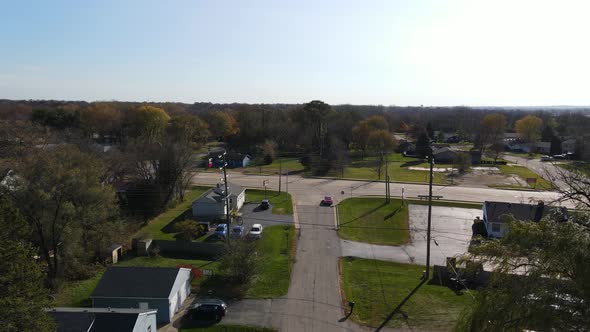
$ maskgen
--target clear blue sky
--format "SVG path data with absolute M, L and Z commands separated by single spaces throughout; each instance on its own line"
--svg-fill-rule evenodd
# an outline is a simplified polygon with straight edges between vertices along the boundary
M 281 1 L 158 1 L 96 0 L 59 1 L 0 0 L 0 98 L 25 99 L 128 100 L 143 101 L 301 103 L 318 98 L 332 104 L 443 105 L 590 105 L 590 45 L 588 41 L 590 4 L 586 1 L 470 0 L 458 1 L 431 0 L 387 1 Z

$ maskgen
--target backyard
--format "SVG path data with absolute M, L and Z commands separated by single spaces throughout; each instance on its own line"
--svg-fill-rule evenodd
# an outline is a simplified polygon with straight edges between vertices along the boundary
M 410 237 L 407 205 L 402 206 L 402 200 L 392 199 L 387 205 L 382 198 L 349 198 L 338 204 L 338 213 L 340 225 L 339 234 L 341 238 L 354 241 L 385 245 L 402 245 L 408 242 Z
M 424 266 L 413 265 L 348 257 L 340 259 L 341 273 L 341 285 L 343 292 L 343 301 L 355 301 L 355 306 L 351 319 L 361 324 L 376 327 L 383 323 L 393 311 L 420 282 Z M 447 331 L 452 329 L 462 311 L 473 302 L 472 293 L 463 293 L 459 295 L 447 287 L 436 285 L 431 282 L 422 285 L 412 297 L 401 307 L 400 313 L 395 314 L 385 325 L 392 328 L 406 327 L 412 330 L 440 330 Z
M 174 267 L 183 266 L 209 270 L 213 272 L 213 277 L 203 277 L 192 280 L 194 291 L 205 294 L 215 294 L 233 296 L 235 291 L 243 292 L 248 298 L 267 298 L 281 296 L 286 294 L 289 286 L 291 268 L 295 252 L 294 249 L 296 245 L 294 227 L 278 225 L 265 228 L 264 235 L 257 245 L 259 255 L 261 255 L 261 263 L 259 270 L 251 284 L 242 288 L 238 287 L 229 289 L 222 275 L 218 275 L 218 262 L 166 256 L 146 257 L 130 257 L 120 261 L 116 266 Z M 77 306 L 86 307 L 91 306 L 90 296 L 104 272 L 104 268 L 100 268 L 94 277 L 86 280 L 66 282 L 55 296 L 57 306 Z

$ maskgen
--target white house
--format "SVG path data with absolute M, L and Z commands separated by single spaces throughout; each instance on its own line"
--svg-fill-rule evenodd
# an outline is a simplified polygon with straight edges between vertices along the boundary
M 185 299 L 191 294 L 191 270 L 186 268 L 135 267 L 128 267 L 110 266 L 105 272 L 90 297 L 94 308 L 128 308 L 151 309 L 157 310 L 156 323 L 169 323 L 175 313 L 179 311 Z
M 125 332 L 157 332 L 157 323 L 156 318 L 157 310 L 149 309 L 121 308 L 103 308 L 69 307 L 57 307 L 45 310 L 48 314 L 55 322 L 57 332 L 85 331 L 94 332 L 110 332 L 114 331 Z
M 483 220 L 488 236 L 493 237 L 500 238 L 508 231 L 509 227 L 508 223 L 512 220 L 539 222 L 543 217 L 553 213 L 561 219 L 557 221 L 567 221 L 568 217 L 567 208 L 563 207 L 556 207 L 546 206 L 542 201 L 538 204 L 526 204 L 498 202 L 485 201 L 482 208 L 483 216 Z
M 225 186 L 222 182 L 215 187 L 211 189 L 192 203 L 192 208 L 194 218 L 211 219 L 224 218 L 227 212 Z M 228 190 L 229 210 L 240 210 L 245 201 L 245 189 L 242 187 L 228 182 Z

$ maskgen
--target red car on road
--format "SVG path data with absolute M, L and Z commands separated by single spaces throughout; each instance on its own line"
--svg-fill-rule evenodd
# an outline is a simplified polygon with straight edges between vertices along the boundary
M 325 196 L 323 200 L 321 201 L 321 205 L 326 205 L 331 206 L 333 204 L 333 200 L 331 196 Z

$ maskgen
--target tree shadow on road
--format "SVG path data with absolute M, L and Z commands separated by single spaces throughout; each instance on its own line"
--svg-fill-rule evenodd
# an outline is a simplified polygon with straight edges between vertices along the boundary
M 427 281 L 426 279 L 423 279 L 397 306 L 385 319 L 380 325 L 380 326 L 375 329 L 375 331 L 381 331 L 394 316 L 399 313 L 400 314 L 405 318 L 408 316 L 400 309 L 406 304 L 406 303 Z

